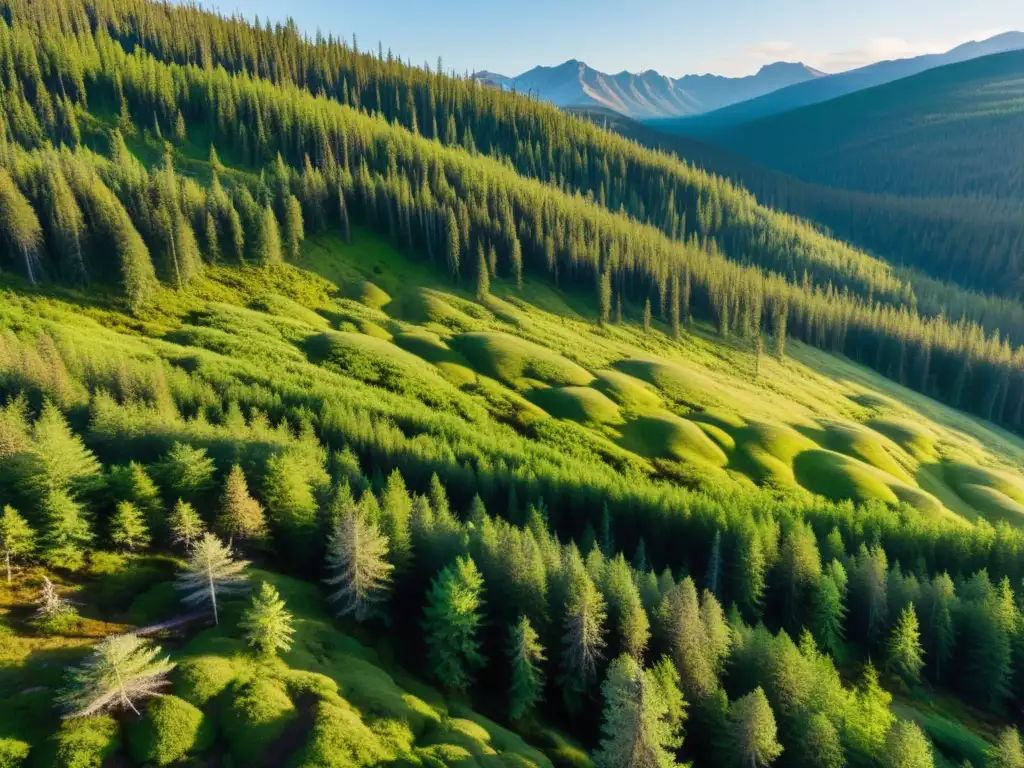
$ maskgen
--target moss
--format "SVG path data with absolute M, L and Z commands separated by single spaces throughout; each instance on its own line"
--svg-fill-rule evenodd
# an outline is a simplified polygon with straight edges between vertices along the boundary
M 661 458 L 685 461 L 697 461 L 720 467 L 727 465 L 728 458 L 721 448 L 705 434 L 697 424 L 669 413 L 634 419 L 621 429 L 621 445 L 645 458 Z
M 236 669 L 230 660 L 216 656 L 201 656 L 185 659 L 178 664 L 175 691 L 179 696 L 197 707 L 201 707 L 224 691 L 236 677 Z
M 27 743 L 18 739 L 10 738 L 0 738 L 0 768 L 19 768 L 27 758 L 30 752 L 30 745 Z
M 661 398 L 649 385 L 638 379 L 616 370 L 607 369 L 595 372 L 596 380 L 592 385 L 624 408 L 641 411 L 661 407 Z
M 296 711 L 282 683 L 277 680 L 258 678 L 241 687 L 226 706 L 222 722 L 223 732 L 233 757 L 244 765 L 252 765 L 258 762 L 260 755 L 281 733 L 290 720 L 296 716 Z
M 591 425 L 621 423 L 620 409 L 614 402 L 601 392 L 590 387 L 568 386 L 534 390 L 527 395 L 528 399 L 545 410 L 552 416 Z
M 128 728 L 128 740 L 129 750 L 135 762 L 163 766 L 173 764 L 189 754 L 200 754 L 211 745 L 214 735 L 213 727 L 201 711 L 186 701 L 175 696 L 164 696 L 150 702 L 142 718 L 131 722 Z
M 64 720 L 53 738 L 53 761 L 45 764 L 51 765 L 55 768 L 100 768 L 108 758 L 117 752 L 120 747 L 120 735 L 117 721 L 108 715 Z
M 478 372 L 496 379 L 510 386 L 521 388 L 523 379 L 533 379 L 552 386 L 588 386 L 595 378 L 585 369 L 556 352 L 521 338 L 503 333 L 462 333 L 451 340 L 450 346 L 462 354 Z
M 290 768 L 349 768 L 377 766 L 394 759 L 395 755 L 389 752 L 361 719 L 359 713 L 343 700 L 335 702 L 319 702 L 308 742 L 288 764 Z

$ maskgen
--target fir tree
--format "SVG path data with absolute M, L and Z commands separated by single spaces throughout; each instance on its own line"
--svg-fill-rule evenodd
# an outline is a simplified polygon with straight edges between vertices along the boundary
M 476 285 L 476 300 L 481 303 L 485 303 L 490 294 L 490 280 L 488 267 L 485 259 L 482 245 L 478 245 L 477 250 Z
M 1015 727 L 1008 726 L 1001 731 L 997 741 L 987 749 L 986 754 L 984 768 L 1024 768 L 1024 750 L 1019 733 Z
M 65 491 L 56 490 L 48 493 L 43 502 L 43 518 L 45 522 L 42 539 L 42 559 L 50 566 L 76 570 L 82 566 L 86 549 L 92 544 L 94 539 L 90 525 L 80 504 Z
M 111 543 L 116 546 L 126 548 L 130 551 L 146 548 L 150 542 L 150 534 L 142 513 L 135 505 L 127 501 L 119 503 L 109 521 L 109 534 Z
M 917 684 L 920 680 L 920 672 L 924 665 L 923 656 L 920 640 L 918 619 L 913 604 L 909 604 L 902 612 L 893 630 L 888 643 L 887 667 L 892 673 L 899 677 L 903 684 L 908 685 Z
M 255 242 L 256 258 L 260 265 L 265 266 L 281 264 L 283 260 L 282 251 L 282 243 L 278 221 L 271 206 L 267 204 L 263 209 L 258 225 Z
M 777 739 L 777 732 L 774 714 L 762 688 L 758 687 L 752 692 L 729 705 L 726 753 L 728 764 L 740 768 L 762 768 L 771 764 L 780 756 L 783 750 Z
M 180 498 L 193 503 L 201 501 L 214 487 L 214 464 L 204 448 L 194 448 L 190 445 L 178 442 L 174 444 L 171 450 L 153 466 L 153 476 L 165 494 L 171 498 Z
M 176 503 L 170 516 L 169 523 L 173 543 L 181 545 L 187 550 L 206 532 L 204 522 L 191 504 L 180 499 Z
M 230 549 L 212 534 L 206 532 L 191 550 L 184 572 L 178 575 L 175 586 L 186 593 L 182 599 L 185 604 L 192 606 L 209 603 L 213 612 L 215 624 L 219 624 L 218 597 L 237 595 L 248 591 L 249 587 L 247 578 L 243 573 L 249 564 L 245 561 L 235 560 Z
M 652 325 L 652 310 L 650 298 L 648 296 L 645 301 L 643 312 L 643 329 L 645 333 L 649 333 Z
M 54 635 L 64 634 L 72 630 L 80 621 L 78 613 L 72 601 L 60 595 L 52 582 L 48 577 L 44 577 L 37 602 L 37 607 L 31 618 L 31 624 L 39 631 L 45 634 Z
M 678 765 L 673 754 L 680 744 L 677 731 L 668 720 L 669 707 L 662 688 L 634 657 L 627 654 L 613 660 L 602 688 L 605 702 L 601 744 L 594 756 L 595 768 L 668 768 Z
M 286 610 L 285 605 L 278 592 L 269 582 L 263 581 L 258 593 L 254 595 L 239 624 L 244 634 L 247 643 L 262 655 L 268 656 L 281 652 L 287 652 L 291 647 L 294 631 L 292 614 Z
M 390 580 L 394 565 L 387 560 L 389 550 L 387 538 L 380 533 L 375 525 L 366 521 L 360 511 L 353 510 L 341 519 L 328 541 L 327 550 L 327 568 L 331 575 L 324 582 L 337 589 L 328 597 L 333 602 L 340 603 L 339 616 L 349 615 L 361 622 L 379 613 L 381 604 L 388 599 L 391 586 Z
M 834 656 L 840 655 L 845 639 L 844 623 L 846 614 L 844 599 L 845 587 L 845 577 L 841 588 L 831 572 L 826 571 L 820 576 L 814 589 L 812 598 L 810 627 L 820 647 Z M 836 560 L 832 564 L 841 570 L 842 566 Z
M 32 529 L 22 516 L 11 506 L 5 505 L 0 520 L 0 550 L 5 560 L 7 583 L 11 584 L 12 580 L 11 559 L 27 558 L 32 554 L 35 548 L 35 535 Z
M 236 537 L 243 540 L 252 540 L 260 538 L 266 534 L 266 523 L 263 507 L 250 495 L 244 473 L 239 465 L 234 464 L 225 482 L 220 511 L 215 528 L 222 534 L 229 537 L 229 547 Z
M 412 547 L 411 520 L 412 501 L 400 472 L 396 469 L 389 474 L 381 499 L 381 532 L 388 538 L 389 558 L 398 570 L 405 569 L 412 563 Z
M 477 670 L 484 666 L 485 660 L 480 651 L 480 643 L 477 636 L 481 619 L 483 579 L 472 558 L 465 556 L 443 570 L 433 581 L 429 592 L 423 625 L 428 649 L 429 665 L 437 679 L 451 690 L 462 690 L 468 686 Z
M 81 665 L 70 670 L 67 676 L 67 684 L 58 697 L 57 702 L 65 711 L 65 717 L 87 717 L 104 711 L 126 708 L 139 715 L 138 705 L 144 699 L 161 695 L 161 689 L 168 685 L 167 676 L 176 666 L 166 658 L 161 658 L 161 649 L 132 634 L 109 636 L 96 646 L 91 654 Z
M 604 600 L 586 571 L 579 567 L 571 574 L 565 612 L 559 680 L 565 702 L 571 713 L 580 709 L 596 678 L 598 664 L 604 657 L 606 609 Z
M 889 734 L 882 763 L 885 768 L 934 768 L 934 762 L 930 743 L 915 723 L 901 720 L 896 722 Z
M 545 660 L 544 651 L 537 634 L 526 616 L 521 616 L 516 624 L 511 627 L 508 640 L 507 653 L 512 669 L 508 709 L 509 717 L 513 720 L 520 720 L 530 714 L 543 697 L 544 677 L 542 666 Z
M 284 255 L 291 261 L 297 261 L 301 253 L 301 245 L 304 238 L 304 227 L 301 204 L 294 195 L 289 195 L 284 199 L 283 208 L 283 220 L 282 231 L 284 243 Z

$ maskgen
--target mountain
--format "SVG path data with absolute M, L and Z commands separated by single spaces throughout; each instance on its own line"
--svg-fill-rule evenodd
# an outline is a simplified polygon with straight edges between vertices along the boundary
M 818 184 L 890 195 L 1024 200 L 1024 155 L 1021 151 L 1021 138 L 1024 134 L 1024 51 L 1013 51 L 950 65 L 818 104 L 722 130 L 714 137 L 717 144 L 761 163 Z
M 667 121 L 657 126 L 660 130 L 669 130 L 699 136 L 708 136 L 727 127 L 829 100 L 868 88 L 881 85 L 935 68 L 990 55 L 1024 48 L 1024 32 L 1011 31 L 980 41 L 968 42 L 941 54 L 931 54 L 905 59 L 884 61 L 841 73 L 811 79 L 778 88 L 770 92 L 694 117 L 681 120 Z
M 731 78 L 715 75 L 688 75 L 674 80 L 651 70 L 638 74 L 623 72 L 613 75 L 602 73 L 577 60 L 570 60 L 560 65 L 552 67 L 538 66 L 515 77 L 509 77 L 486 71 L 476 73 L 474 77 L 483 84 L 529 94 L 562 107 L 603 107 L 637 119 L 655 119 L 699 114 L 751 99 L 778 89 L 819 77 L 824 74 L 803 64 L 780 62 L 764 66 L 757 74 L 738 78 Z

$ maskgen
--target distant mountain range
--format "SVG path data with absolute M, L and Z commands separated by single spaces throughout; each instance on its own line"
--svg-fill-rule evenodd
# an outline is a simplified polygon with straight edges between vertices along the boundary
M 842 73 L 811 79 L 782 87 L 750 99 L 690 117 L 680 115 L 681 119 L 658 121 L 656 128 L 698 136 L 712 136 L 723 130 L 740 124 L 826 101 L 869 88 L 885 84 L 942 66 L 958 63 L 994 54 L 1024 49 L 1024 33 L 1014 31 L 1001 34 L 982 41 L 972 41 L 956 47 L 945 53 L 924 55 L 907 59 L 884 61 Z
M 944 53 L 880 62 L 838 74 L 828 75 L 802 63 L 778 62 L 764 66 L 755 75 L 733 78 L 714 75 L 688 75 L 674 79 L 651 70 L 637 74 L 626 72 L 606 74 L 574 59 L 554 67 L 538 66 L 513 78 L 487 71 L 476 72 L 474 77 L 485 85 L 526 93 L 564 108 L 605 108 L 637 120 L 658 122 L 657 128 L 700 136 L 712 134 L 721 128 L 817 103 L 916 74 L 937 67 L 993 54 L 1024 48 L 1024 32 L 1008 32 L 985 40 L 966 43 Z
M 638 74 L 623 72 L 613 75 L 602 73 L 577 60 L 571 60 L 554 67 L 538 66 L 513 78 L 490 72 L 479 72 L 474 75 L 477 80 L 487 85 L 530 94 L 561 107 L 602 107 L 640 120 L 696 115 L 754 98 L 785 87 L 823 77 L 823 73 L 800 63 L 779 62 L 764 66 L 756 75 L 734 78 L 712 75 L 688 75 L 674 80 L 651 70 Z

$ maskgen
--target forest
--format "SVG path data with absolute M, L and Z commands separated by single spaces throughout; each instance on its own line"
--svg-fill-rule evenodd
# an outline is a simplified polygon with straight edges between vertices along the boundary
M 938 463 L 953 488 L 931 507 L 906 489 L 819 495 L 769 481 L 725 454 L 761 427 L 702 406 L 693 377 L 672 388 L 655 356 L 676 356 L 685 371 L 719 355 L 766 398 L 834 358 L 851 381 L 862 365 L 873 389 L 848 393 L 867 418 L 874 403 L 913 399 L 996 445 L 1024 427 L 1024 330 L 1005 303 L 899 270 L 758 202 L 737 185 L 531 100 L 347 42 L 181 6 L 122 0 L 0 2 L 0 269 L 0 549 L 7 576 L 0 630 L 0 765 L 187 764 L 388 765 L 575 765 L 1010 766 L 1024 763 L 1017 729 L 1024 665 L 1024 540 L 1007 463 L 983 452 L 975 469 L 901 422 L 885 422 L 899 442 L 897 475 Z M 758 467 L 851 466 L 841 455 L 765 427 Z M 177 624 L 160 650 L 140 627 L 160 632 L 188 610 L 214 625 L 182 641 Z M 964 709 L 939 715 L 914 708 L 925 690 Z M 630 425 L 675 429 L 659 454 Z M 72 668 L 65 682 L 44 651 Z

